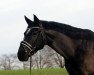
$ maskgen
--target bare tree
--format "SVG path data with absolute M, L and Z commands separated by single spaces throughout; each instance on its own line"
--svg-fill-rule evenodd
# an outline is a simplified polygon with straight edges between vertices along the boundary
M 49 47 L 47 45 L 44 49 L 40 50 L 35 54 L 32 56 L 32 60 L 31 64 L 32 68 L 49 68 L 52 67 L 50 68 L 55 67 L 59 67 L 63 68 L 64 66 L 64 58 L 61 57 L 63 56 L 61 56 Z M 0 59 L 0 68 L 5 70 L 20 69 L 29 69 L 30 65 L 30 59 L 26 62 L 20 62 L 18 59 L 16 54 L 12 54 L 8 55 L 2 55 L 2 57 Z
M 1 63 L 0 64 L 2 67 L 2 69 L 7 70 L 7 61 L 6 57 L 8 56 L 4 55 L 1 57 L 4 57 L 0 59 Z
M 39 51 L 35 54 L 33 62 L 34 60 L 35 63 L 37 68 L 48 68 L 54 66 L 52 65 L 53 63 L 51 57 L 53 56 L 53 52 L 47 45 L 45 48 Z
M 11 64 L 12 62 L 9 56 L 7 55 L 3 55 L 1 59 L 1 64 L 4 70 L 11 70 Z
M 53 60 L 54 60 L 58 67 L 63 68 L 65 64 L 64 59 L 62 56 L 55 52 L 54 51 L 54 56 Z
M 9 55 L 2 55 L 1 59 L 0 57 L 0 61 L 1 63 L 0 64 L 2 68 L 2 69 L 7 70 L 11 70 L 15 67 L 18 67 L 14 64 L 18 63 L 16 62 L 17 58 L 16 54 L 11 54 Z

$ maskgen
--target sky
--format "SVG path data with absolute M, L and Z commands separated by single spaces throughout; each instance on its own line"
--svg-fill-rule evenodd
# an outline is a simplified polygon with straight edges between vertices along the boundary
M 26 21 L 25 23 L 24 15 L 25 15 L 32 20 L 33 20 L 33 14 L 35 14 L 39 19 L 44 20 L 50 21 L 54 21 L 71 25 L 75 27 L 86 29 L 90 29 L 90 30 L 94 31 L 94 0 L 0 0 L 0 55 L 5 54 L 17 53 L 20 43 L 21 40 L 23 40 L 23 34 L 27 26 Z

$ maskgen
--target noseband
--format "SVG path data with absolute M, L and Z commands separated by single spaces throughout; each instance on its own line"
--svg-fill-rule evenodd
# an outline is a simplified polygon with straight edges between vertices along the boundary
M 22 40 L 21 44 L 24 48 L 25 49 L 25 53 L 29 55 L 29 57 L 31 53 L 33 50 L 33 46 L 32 48 L 31 44 L 27 43 L 29 42 L 23 41 Z M 30 49 L 29 50 L 29 54 L 28 52 L 26 48 Z
M 25 50 L 25 53 L 29 55 L 27 56 L 31 56 L 31 52 L 34 51 L 35 51 L 37 42 L 35 40 L 35 46 L 33 48 L 32 45 L 25 41 L 22 41 L 21 44 L 24 48 Z M 40 29 L 40 30 L 39 34 L 40 32 L 43 38 L 43 40 L 45 43 L 46 45 L 46 35 L 45 35 L 43 27 L 41 27 L 43 25 L 40 25 L 40 27 L 32 27 L 31 29 Z M 38 35 L 36 39 L 37 41 L 38 37 Z M 26 49 L 27 47 L 29 50 Z

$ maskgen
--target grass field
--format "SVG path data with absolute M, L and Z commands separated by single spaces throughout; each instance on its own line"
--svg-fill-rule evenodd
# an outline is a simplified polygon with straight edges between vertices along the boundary
M 32 70 L 32 74 L 30 75 L 68 75 L 65 69 L 55 68 L 53 69 L 34 69 Z M 8 70 L 4 71 L 0 70 L 0 75 L 29 75 L 29 70 Z

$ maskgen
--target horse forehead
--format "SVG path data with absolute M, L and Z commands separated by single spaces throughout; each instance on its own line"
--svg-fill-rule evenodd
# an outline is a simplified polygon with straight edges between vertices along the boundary
M 26 34 L 28 34 L 31 30 L 31 28 L 27 28 L 26 30 Z
M 38 27 L 34 27 L 28 28 L 26 30 L 26 34 L 27 34 L 33 29 L 39 29 L 41 27 L 36 26 Z

